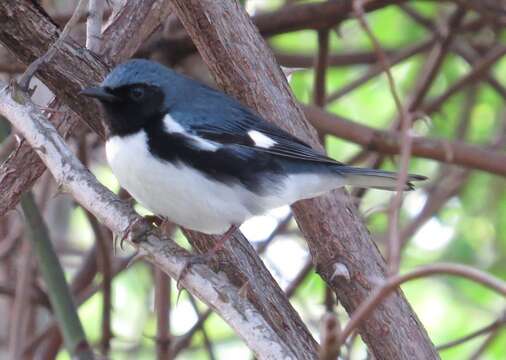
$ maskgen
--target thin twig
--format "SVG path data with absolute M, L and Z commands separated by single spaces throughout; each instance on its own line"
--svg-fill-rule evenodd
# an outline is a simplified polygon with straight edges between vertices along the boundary
M 95 236 L 95 240 L 98 246 L 97 263 L 102 275 L 102 291 L 103 295 L 102 302 L 102 336 L 100 342 L 100 351 L 105 357 L 109 353 L 110 347 L 110 342 L 113 336 L 111 325 L 112 291 L 112 272 L 110 248 L 111 241 L 107 239 L 112 237 L 106 235 L 106 230 L 101 226 L 93 215 L 89 211 L 85 210 L 85 213 L 91 226 Z
M 466 13 L 465 9 L 458 7 L 450 18 L 446 27 L 446 29 L 438 31 L 442 36 L 441 40 L 434 45 L 429 54 L 423 68 L 420 72 L 421 76 L 419 78 L 412 96 L 409 99 L 407 108 L 411 113 L 415 112 L 424 100 L 440 69 L 456 33 L 455 29 L 459 26 Z
M 165 273 L 154 267 L 155 281 L 155 306 L 157 322 L 157 330 L 156 343 L 157 359 L 162 360 L 167 360 L 172 358 L 170 351 L 171 340 L 170 325 L 170 308 L 171 280 Z
M 172 344 L 171 355 L 175 357 L 184 349 L 189 346 L 194 335 L 198 330 L 200 330 L 207 319 L 213 313 L 212 309 L 208 308 L 200 317 L 199 315 L 197 322 L 183 335 L 177 338 Z
M 371 79 L 380 74 L 385 70 L 381 64 L 375 64 L 368 69 L 365 73 L 356 79 L 348 83 L 339 89 L 328 95 L 326 100 L 327 104 L 337 100 L 348 94 Z M 429 39 L 407 47 L 395 54 L 391 59 L 391 64 L 392 66 L 400 63 L 411 57 L 419 54 L 431 48 L 431 47 L 437 40 L 437 36 L 433 36 Z
M 21 249 L 20 260 L 18 267 L 18 274 L 16 279 L 15 300 L 13 306 L 13 311 L 10 323 L 11 323 L 9 330 L 9 359 L 16 360 L 21 358 L 22 350 L 22 342 L 26 335 L 27 315 L 29 314 L 30 298 L 29 294 L 32 286 L 33 269 L 32 264 L 32 250 L 28 241 L 25 241 Z
M 465 265 L 446 263 L 433 264 L 420 267 L 403 275 L 395 275 L 387 279 L 385 283 L 372 291 L 370 296 L 355 310 L 346 326 L 343 330 L 340 337 L 340 344 L 343 344 L 347 338 L 376 307 L 382 301 L 393 291 L 399 286 L 406 282 L 416 279 L 436 275 L 453 275 L 466 278 L 489 288 L 506 297 L 506 282 L 474 268 Z
M 204 327 L 204 323 L 203 322 L 201 327 L 200 327 L 204 342 L 204 345 L 208 354 L 209 360 L 215 360 L 216 358 L 213 347 L 212 343 L 207 332 Z M 190 295 L 189 298 L 191 304 L 198 318 L 202 317 L 198 308 L 197 303 L 193 296 Z
M 498 61 L 506 54 L 506 45 L 502 44 L 499 44 L 486 53 L 485 56 L 475 63 L 473 67 L 468 74 L 454 83 L 442 94 L 433 99 L 430 100 L 421 106 L 420 111 L 426 114 L 436 111 L 452 96 L 463 89 L 472 84 L 481 77 Z
M 341 330 L 339 322 L 335 314 L 331 313 L 326 313 L 323 317 L 321 324 L 321 329 L 320 333 L 321 343 L 319 355 L 319 360 L 334 360 L 338 358 L 340 352 L 340 348 L 338 345 L 340 330 Z
M 295 293 L 298 288 L 310 273 L 314 266 L 311 258 L 309 257 L 304 264 L 292 281 L 284 290 L 285 293 L 288 298 L 291 298 Z
M 498 337 L 499 333 L 499 328 L 496 328 L 490 332 L 485 340 L 480 346 L 469 358 L 469 360 L 478 360 L 482 359 L 482 355 L 487 349 L 495 340 Z
M 65 41 L 67 37 L 70 32 L 78 22 L 79 18 L 86 12 L 86 6 L 87 0 L 79 0 L 79 1 L 73 14 L 65 26 L 59 37 L 53 45 L 51 45 L 45 54 L 41 56 L 30 64 L 25 71 L 18 81 L 19 86 L 24 90 L 28 90 L 30 81 L 34 75 L 43 64 L 49 62 L 56 53 L 57 45 Z
M 278 235 L 284 232 L 290 223 L 294 215 L 290 212 L 287 216 L 277 223 L 276 227 L 266 239 L 261 241 L 258 245 L 256 249 L 257 253 L 259 254 L 263 254 L 266 250 L 267 248 Z
M 88 14 L 86 26 L 86 48 L 94 53 L 98 53 L 100 48 L 102 39 L 101 34 L 102 23 L 104 12 L 105 0 L 89 0 L 88 9 Z
M 458 339 L 451 341 L 441 345 L 437 346 L 437 350 L 440 351 L 446 350 L 462 344 L 468 342 L 468 341 L 496 330 L 506 325 L 506 311 L 504 311 L 498 319 L 486 326 Z
M 101 226 L 95 217 L 87 210 L 83 209 L 90 225 L 93 231 L 98 250 L 97 259 L 96 263 L 102 274 L 103 279 L 102 284 L 103 286 L 102 291 L 103 295 L 102 302 L 102 336 L 100 342 L 100 350 L 103 356 L 107 356 L 110 349 L 110 342 L 113 336 L 111 326 L 112 289 L 112 271 L 110 249 L 111 242 L 105 228 Z M 87 139 L 85 134 L 79 143 L 78 152 L 78 157 L 84 164 L 88 165 Z
M 411 18 L 427 30 L 432 32 L 442 40 L 440 41 L 445 41 L 443 35 L 437 29 L 439 28 L 431 20 L 424 17 L 411 7 L 406 4 L 400 4 L 399 7 Z M 472 66 L 478 61 L 480 60 L 481 56 L 475 49 L 465 41 L 459 40 L 454 42 L 452 50 Z M 486 81 L 506 100 L 506 90 L 495 77 L 486 71 L 485 76 Z M 473 21 L 468 24 L 469 28 L 472 28 L 477 32 L 479 28 L 475 29 L 471 26 L 474 22 L 476 25 L 483 24 L 488 24 L 480 19 L 475 20 L 477 21 Z M 455 32 L 461 33 L 460 28 L 458 28 L 452 32 Z
M 328 63 L 329 43 L 329 29 L 323 29 L 318 32 L 318 52 L 315 61 L 315 75 L 314 84 L 313 101 L 316 106 L 322 107 L 325 105 L 326 89 L 326 79 Z M 320 142 L 323 143 L 325 139 L 324 134 L 319 134 Z
M 324 299 L 325 311 L 328 313 L 333 313 L 335 312 L 336 300 L 335 294 L 329 286 L 325 286 L 323 292 L 324 290 Z
M 398 272 L 400 260 L 400 242 L 398 230 L 399 210 L 402 204 L 402 197 L 408 175 L 408 170 L 411 153 L 412 141 L 409 131 L 411 127 L 412 117 L 407 108 L 403 105 L 397 92 L 395 82 L 390 70 L 390 65 L 388 59 L 379 42 L 366 21 L 363 6 L 363 0 L 353 0 L 353 6 L 357 19 L 369 38 L 378 56 L 379 61 L 382 65 L 388 80 L 389 87 L 401 120 L 401 145 L 400 170 L 397 177 L 396 193 L 390 204 L 389 211 L 389 234 L 388 261 L 389 273 L 394 274 Z
M 471 174 L 471 170 L 458 167 L 450 167 L 442 165 L 440 175 L 433 181 L 433 185 L 426 191 L 427 195 L 427 199 L 420 213 L 407 225 L 400 231 L 400 236 L 401 246 L 404 247 L 411 236 L 423 225 L 439 211 L 450 198 L 457 195 Z M 468 132 L 472 110 L 476 103 L 477 97 L 477 87 L 473 86 L 467 91 L 463 106 L 459 115 L 459 124 L 456 130 L 456 139 L 460 141 L 464 140 Z
M 318 32 L 318 53 L 315 60 L 315 71 L 314 90 L 313 94 L 314 96 L 313 101 L 316 106 L 322 107 L 325 103 L 326 78 L 326 74 L 328 65 L 329 45 L 329 29 L 323 29 Z

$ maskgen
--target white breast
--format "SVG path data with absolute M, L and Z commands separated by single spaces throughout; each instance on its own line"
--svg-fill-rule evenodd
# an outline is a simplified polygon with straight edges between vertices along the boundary
M 189 229 L 211 234 L 218 234 L 223 233 L 233 224 L 240 224 L 252 215 L 245 204 L 251 203 L 256 196 L 239 185 L 227 186 L 208 178 L 202 173 L 182 164 L 175 165 L 156 158 L 149 153 L 147 145 L 147 137 L 144 131 L 133 135 L 122 137 L 116 136 L 109 138 L 106 144 L 106 155 L 113 172 L 122 186 L 141 204 L 154 213 L 165 217 L 177 224 Z

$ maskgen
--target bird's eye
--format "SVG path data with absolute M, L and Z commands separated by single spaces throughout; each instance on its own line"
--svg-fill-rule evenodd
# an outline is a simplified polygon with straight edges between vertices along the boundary
M 132 88 L 129 92 L 130 97 L 134 100 L 137 101 L 141 100 L 144 96 L 145 95 L 145 91 L 143 88 L 135 87 L 137 88 Z

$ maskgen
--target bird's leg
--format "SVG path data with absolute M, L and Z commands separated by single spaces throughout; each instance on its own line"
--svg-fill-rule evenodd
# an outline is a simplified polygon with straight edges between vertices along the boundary
M 227 241 L 229 240 L 238 229 L 238 226 L 234 225 L 232 225 L 222 236 L 213 246 L 207 253 L 205 254 L 210 253 L 213 255 L 219 251 L 222 250 Z
M 232 225 L 213 246 L 211 249 L 202 254 L 195 255 L 188 259 L 183 268 L 179 274 L 176 284 L 178 289 L 180 289 L 180 281 L 189 271 L 193 265 L 200 264 L 207 264 L 213 259 L 217 252 L 223 249 L 226 243 L 234 234 L 238 230 L 238 226 Z

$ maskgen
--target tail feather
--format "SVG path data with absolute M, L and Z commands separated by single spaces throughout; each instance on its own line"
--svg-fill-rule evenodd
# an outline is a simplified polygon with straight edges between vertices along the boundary
M 396 173 L 382 170 L 362 168 L 344 166 L 339 168 L 339 172 L 345 179 L 347 185 L 366 188 L 372 188 L 392 191 L 396 189 L 398 173 Z M 422 181 L 428 179 L 425 176 L 412 174 L 408 174 L 408 176 L 404 190 L 414 190 L 414 184 L 411 182 L 418 181 Z

